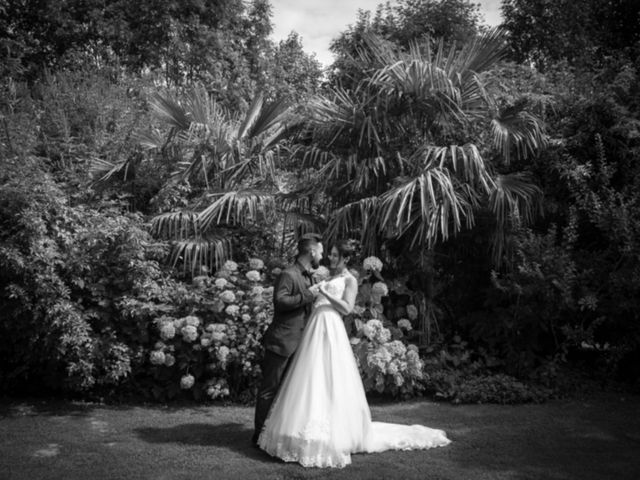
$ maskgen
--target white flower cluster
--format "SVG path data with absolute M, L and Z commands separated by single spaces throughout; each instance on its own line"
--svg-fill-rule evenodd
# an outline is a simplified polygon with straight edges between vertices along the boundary
M 165 353 L 165 358 L 164 365 L 168 367 L 170 367 L 174 365 L 175 363 L 175 356 L 169 353 Z
M 206 391 L 207 395 L 212 399 L 220 398 L 225 397 L 229 395 L 229 390 L 227 382 L 225 379 L 216 379 L 207 387 Z
M 173 323 L 173 322 L 168 321 L 161 323 L 160 330 L 160 336 L 164 341 L 172 339 L 175 335 L 176 333 L 176 329 Z
M 390 330 L 384 327 L 381 321 L 376 319 L 371 319 L 362 326 L 362 334 L 370 340 L 374 340 L 380 343 L 385 343 L 390 340 L 391 336 Z
M 193 376 L 189 374 L 187 374 L 182 377 L 180 381 L 180 387 L 183 389 L 190 389 L 194 386 L 195 380 Z
M 265 289 L 264 288 L 263 286 L 258 285 L 251 288 L 250 294 L 254 296 L 259 296 L 263 294 Z
M 388 288 L 385 282 L 375 282 L 372 286 L 372 293 L 376 295 L 378 295 L 382 297 L 388 295 Z
M 227 260 L 223 265 L 222 269 L 230 273 L 235 272 L 238 270 L 238 264 L 235 262 L 231 260 Z
M 233 305 L 228 305 L 225 309 L 225 313 L 233 317 L 237 317 L 238 316 L 240 312 L 240 306 L 236 305 L 231 304 Z
M 383 262 L 378 258 L 374 256 L 371 256 L 364 259 L 363 264 L 363 269 L 366 271 L 374 271 L 379 272 L 382 270 L 383 266 Z
M 225 288 L 228 284 L 229 282 L 224 278 L 218 278 L 214 281 L 214 285 L 218 288 L 221 289 Z
M 154 365 L 163 365 L 165 362 L 165 353 L 161 351 L 155 350 L 150 353 L 150 362 Z
M 262 270 L 264 267 L 264 263 L 261 259 L 257 258 L 252 258 L 250 259 L 249 260 L 249 268 L 253 270 Z
M 328 280 L 330 277 L 330 273 L 329 269 L 323 266 L 319 266 L 316 270 L 313 271 L 312 276 L 314 279 L 316 283 Z
M 207 325 L 206 330 L 209 334 L 209 336 L 213 342 L 220 343 L 226 339 L 226 335 L 227 325 L 218 323 L 215 323 Z
M 412 330 L 412 325 L 410 321 L 407 319 L 403 318 L 399 320 L 398 319 L 397 326 L 401 329 L 408 331 Z
M 248 280 L 254 282 L 259 282 L 261 278 L 260 273 L 256 270 L 249 270 L 245 275 Z
M 226 291 L 221 292 L 219 296 L 220 300 L 228 304 L 234 303 L 236 300 L 236 296 L 233 291 L 229 290 L 224 290 Z
M 418 310 L 416 306 L 412 304 L 406 306 L 407 316 L 408 316 L 410 320 L 416 320 L 418 317 Z
M 184 341 L 189 343 L 193 342 L 197 339 L 198 335 L 198 332 L 196 327 L 192 325 L 186 325 L 181 329 L 181 333 Z

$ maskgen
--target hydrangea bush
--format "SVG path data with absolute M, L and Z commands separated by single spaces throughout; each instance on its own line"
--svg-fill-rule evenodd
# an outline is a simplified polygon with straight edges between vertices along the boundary
M 416 395 L 422 391 L 423 365 L 417 346 L 407 342 L 413 327 L 412 322 L 407 318 L 400 318 L 395 323 L 385 316 L 382 300 L 389 294 L 389 288 L 379 275 L 383 267 L 382 261 L 376 257 L 369 257 L 364 260 L 361 270 L 351 269 L 358 280 L 359 290 L 351 318 L 353 325 L 351 343 L 366 391 L 395 396 L 408 397 Z M 410 318 L 417 319 L 417 309 L 412 304 L 406 311 Z
M 240 400 L 250 400 L 260 377 L 259 359 L 262 355 L 260 340 L 272 318 L 272 303 L 273 287 L 265 287 L 265 282 L 271 280 L 271 275 L 265 273 L 265 266 L 262 260 L 254 258 L 245 264 L 229 261 L 213 276 L 202 275 L 194 278 L 193 283 L 198 296 L 190 314 L 182 316 L 164 314 L 152 319 L 152 335 L 157 339 L 147 355 L 155 383 L 154 393 L 157 398 L 177 396 L 181 391 L 196 398 L 220 399 L 229 397 Z

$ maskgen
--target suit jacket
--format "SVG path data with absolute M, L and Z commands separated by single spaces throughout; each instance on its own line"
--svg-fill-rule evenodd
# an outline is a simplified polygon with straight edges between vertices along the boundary
M 309 316 L 314 298 L 313 294 L 308 289 L 311 284 L 311 279 L 303 277 L 304 267 L 297 262 L 281 272 L 274 285 L 274 319 L 266 331 L 263 338 L 263 345 L 265 349 L 286 357 L 292 355 L 298 347 L 306 322 Z

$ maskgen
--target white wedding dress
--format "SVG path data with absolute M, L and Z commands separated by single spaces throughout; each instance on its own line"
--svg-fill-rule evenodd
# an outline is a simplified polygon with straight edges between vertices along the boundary
M 317 300 L 289 369 L 273 403 L 258 441 L 259 446 L 268 453 L 288 462 L 297 462 L 306 467 L 343 467 L 351 463 L 351 454 L 358 452 L 379 452 L 393 449 L 398 450 L 421 449 L 447 445 L 450 441 L 444 431 L 417 425 L 404 425 L 376 422 L 372 421 L 362 382 L 341 315 L 333 308 L 325 297 L 320 295 Z M 328 282 L 327 289 L 333 294 L 342 296 L 345 288 L 345 277 L 339 276 Z

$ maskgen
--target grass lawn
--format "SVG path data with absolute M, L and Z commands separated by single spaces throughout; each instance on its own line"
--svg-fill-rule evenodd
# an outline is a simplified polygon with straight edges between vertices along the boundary
M 239 406 L 110 406 L 74 402 L 5 400 L 0 402 L 0 479 L 38 480 L 43 479 L 139 479 L 265 479 L 269 480 L 329 478 L 334 479 L 548 479 L 552 480 L 571 479 L 640 479 L 640 397 L 617 394 L 598 394 L 581 400 L 559 400 L 540 405 L 501 406 L 493 405 L 454 405 L 424 401 L 372 405 L 373 420 L 403 423 L 419 423 L 446 430 L 453 444 L 432 450 L 353 455 L 353 464 L 341 470 L 306 469 L 296 464 L 283 463 L 250 446 L 253 409 Z

